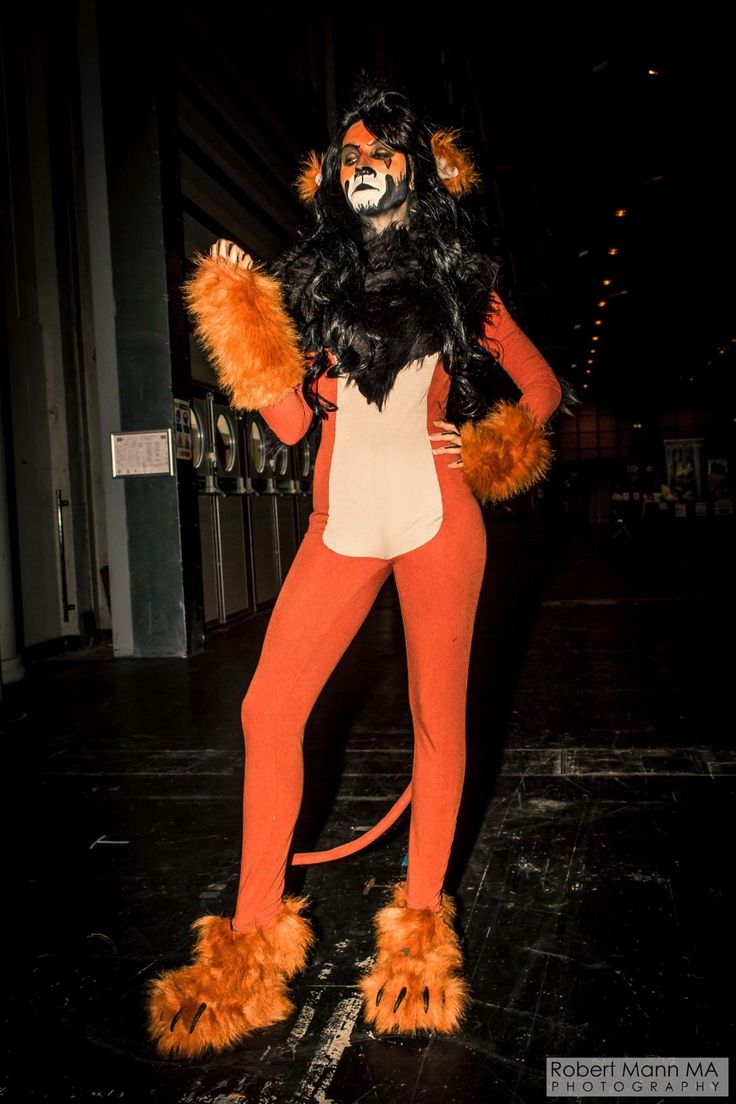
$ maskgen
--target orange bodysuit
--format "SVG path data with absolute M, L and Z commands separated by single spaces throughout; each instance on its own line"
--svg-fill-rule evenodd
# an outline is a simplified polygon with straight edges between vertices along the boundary
M 428 438 L 441 431 L 434 420 L 445 420 L 450 381 L 438 353 L 402 368 L 381 412 L 345 377 L 319 377 L 319 395 L 338 406 L 323 422 L 313 481 L 313 507 L 307 531 L 273 607 L 258 664 L 241 707 L 246 752 L 241 870 L 233 927 L 239 931 L 267 924 L 276 914 L 284 891 L 285 873 L 303 791 L 303 738 L 306 722 L 321 690 L 363 622 L 384 582 L 393 571 L 399 598 L 407 649 L 409 698 L 414 736 L 406 905 L 411 908 L 439 910 L 465 775 L 465 718 L 470 645 L 486 560 L 486 535 L 482 510 L 459 469 L 447 467 L 458 455 L 432 452 L 443 443 Z M 494 294 L 496 313 L 485 329 L 488 346 L 521 391 L 520 401 L 544 424 L 558 407 L 562 394 L 560 383 L 541 353 L 511 319 L 502 301 Z M 283 443 L 295 444 L 310 428 L 314 414 L 299 388 L 260 413 Z

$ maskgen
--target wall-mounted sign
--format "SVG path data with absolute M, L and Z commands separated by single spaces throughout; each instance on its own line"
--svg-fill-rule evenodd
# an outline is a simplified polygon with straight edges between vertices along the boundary
M 177 459 L 192 460 L 192 432 L 190 403 L 184 400 L 174 399 L 176 454 Z
M 115 478 L 131 476 L 143 476 L 161 474 L 174 475 L 173 439 L 171 428 L 163 430 L 123 432 L 111 434 L 112 471 Z

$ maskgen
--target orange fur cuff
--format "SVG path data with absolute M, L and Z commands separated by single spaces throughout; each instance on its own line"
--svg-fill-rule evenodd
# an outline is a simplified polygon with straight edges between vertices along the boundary
M 479 423 L 467 422 L 460 427 L 462 467 L 463 474 L 472 491 L 481 502 L 502 502 L 528 490 L 547 475 L 551 466 L 553 454 L 545 427 L 526 407 L 501 399 Z
M 182 287 L 185 304 L 194 321 L 195 333 L 212 361 L 221 387 L 226 393 L 233 407 L 254 411 L 275 404 L 303 382 L 305 373 L 304 360 L 295 326 L 285 310 L 280 282 L 255 267 L 248 269 L 234 264 L 225 258 L 198 255 L 195 271 Z

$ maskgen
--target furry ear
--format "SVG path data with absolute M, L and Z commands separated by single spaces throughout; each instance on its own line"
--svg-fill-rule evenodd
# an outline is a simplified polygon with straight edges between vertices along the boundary
M 481 502 L 500 503 L 526 491 L 547 476 L 554 456 L 549 441 L 549 431 L 525 406 L 505 400 L 499 400 L 485 417 L 477 422 L 467 422 L 460 427 L 462 466 L 463 474 L 472 491 Z
M 298 177 L 296 182 L 297 190 L 302 202 L 309 204 L 313 202 L 317 191 L 322 182 L 322 164 L 323 158 L 314 151 L 310 151 L 303 159 Z
M 297 330 L 286 311 L 280 281 L 255 267 L 248 269 L 235 264 L 224 258 L 198 255 L 194 272 L 182 287 L 184 301 L 194 321 L 195 333 L 211 359 L 220 385 L 227 394 L 233 407 L 254 410 L 277 403 L 303 382 L 305 371 Z
M 456 198 L 460 198 L 473 188 L 482 178 L 475 168 L 471 156 L 458 145 L 460 130 L 445 131 L 439 130 L 432 135 L 431 146 L 436 162 L 438 174 L 447 191 Z

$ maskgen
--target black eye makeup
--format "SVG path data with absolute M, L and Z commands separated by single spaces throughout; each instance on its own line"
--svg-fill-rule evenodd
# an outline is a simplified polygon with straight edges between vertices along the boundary
M 359 157 L 359 150 L 354 146 L 350 145 L 343 148 L 341 159 L 343 165 L 352 165 L 356 163 Z M 383 145 L 379 145 L 374 148 L 371 153 L 372 158 L 380 160 L 385 160 L 396 155 L 395 151 Z

